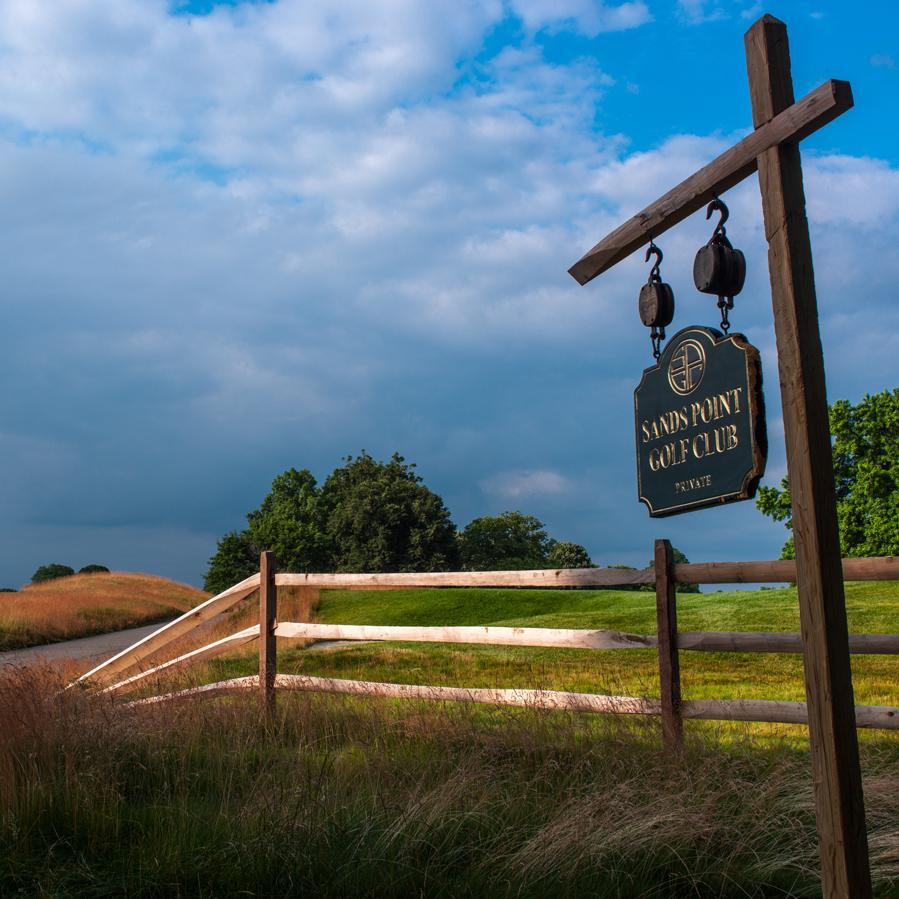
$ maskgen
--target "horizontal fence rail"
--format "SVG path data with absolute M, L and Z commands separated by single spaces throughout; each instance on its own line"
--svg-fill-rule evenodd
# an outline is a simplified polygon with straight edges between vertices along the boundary
M 618 631 L 479 626 L 386 626 L 282 622 L 275 627 L 277 637 L 351 641 L 376 641 L 451 643 L 594 649 L 652 649 L 658 646 L 658 636 L 633 634 Z M 678 650 L 718 652 L 802 653 L 801 635 L 797 633 L 767 632 L 679 632 L 676 639 Z M 855 634 L 850 636 L 850 652 L 857 654 L 899 654 L 899 634 Z
M 754 561 L 675 564 L 673 568 L 675 580 L 681 583 L 715 584 L 728 583 L 765 583 L 792 582 L 796 580 L 796 564 L 794 560 L 776 560 L 772 561 Z M 899 580 L 899 557 L 886 556 L 873 558 L 847 558 L 842 560 L 843 576 L 845 581 Z
M 571 587 L 636 586 L 655 583 L 654 569 L 585 568 L 581 569 L 546 569 L 511 571 L 414 572 L 358 574 L 346 573 L 303 574 L 289 573 L 276 573 L 276 586 L 301 586 L 323 588 L 362 588 L 366 586 L 400 588 L 445 587 L 542 587 L 546 588 Z
M 661 704 L 659 700 L 546 690 L 444 687 L 349 680 L 297 675 L 277 674 L 274 682 L 278 688 L 293 690 L 414 700 L 453 701 L 554 710 L 618 714 L 661 715 Z M 808 724 L 807 703 L 763 700 L 684 700 L 681 705 L 681 717 L 695 719 L 801 724 Z M 131 702 L 133 706 L 188 699 L 196 696 L 258 689 L 258 677 L 249 676 L 191 688 Z M 855 709 L 858 727 L 899 730 L 899 707 L 857 705 Z
M 663 680 L 660 699 L 512 688 L 504 689 L 397 684 L 282 674 L 238 678 L 134 701 L 128 705 L 142 705 L 197 696 L 237 692 L 264 687 L 264 707 L 271 712 L 273 688 L 405 699 L 456 701 L 598 713 L 661 715 L 663 720 L 698 719 L 808 724 L 806 703 L 769 700 L 681 700 L 676 659 L 679 651 L 770 653 L 802 653 L 804 644 L 799 633 L 767 632 L 678 632 L 673 616 L 666 625 L 664 648 L 656 634 L 644 635 L 611 630 L 485 626 L 396 626 L 278 622 L 271 617 L 262 622 L 111 683 L 115 676 L 140 666 L 170 643 L 225 612 L 261 588 L 258 573 L 215 596 L 84 674 L 78 681 L 98 684 L 104 693 L 120 693 L 155 675 L 208 659 L 260 639 L 264 627 L 267 651 L 274 655 L 275 637 L 341 641 L 384 641 L 570 648 L 590 650 L 651 649 L 660 653 L 660 672 L 667 671 L 669 680 Z M 666 541 L 657 542 L 655 566 L 643 569 L 600 568 L 478 572 L 326 573 L 274 573 L 274 586 L 325 589 L 391 589 L 448 587 L 585 588 L 655 586 L 660 629 L 664 614 L 672 616 L 674 583 L 782 583 L 796 580 L 796 563 L 790 560 L 672 564 Z M 842 560 L 845 580 L 899 580 L 899 557 Z M 849 634 L 849 651 L 858 654 L 899 654 L 899 634 Z M 899 707 L 856 705 L 857 726 L 899 730 Z M 268 583 L 268 615 L 273 617 L 274 588 Z M 679 740 L 679 727 L 669 730 L 665 738 Z

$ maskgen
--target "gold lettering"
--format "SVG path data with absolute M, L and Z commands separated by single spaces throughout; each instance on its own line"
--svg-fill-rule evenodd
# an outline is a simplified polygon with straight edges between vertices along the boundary
M 720 454 L 725 451 L 725 427 L 720 427 L 715 429 L 714 430 L 715 451 Z
M 641 429 L 643 434 L 643 438 L 642 442 L 647 443 L 651 438 L 650 432 L 648 427 L 648 423 L 644 420 L 641 425 Z
M 730 424 L 726 426 L 726 450 L 733 450 L 738 445 L 737 428 L 736 424 Z

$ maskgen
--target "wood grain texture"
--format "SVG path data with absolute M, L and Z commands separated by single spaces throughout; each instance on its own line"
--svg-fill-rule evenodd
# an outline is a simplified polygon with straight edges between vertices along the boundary
M 588 568 L 584 569 L 558 569 L 480 572 L 416 572 L 359 574 L 349 573 L 311 573 L 307 574 L 277 573 L 276 582 L 279 586 L 309 586 L 321 588 L 352 588 L 381 587 L 404 588 L 439 587 L 599 587 L 648 584 L 654 583 L 654 569 L 633 570 L 610 568 Z
M 654 699 L 540 690 L 449 687 L 348 680 L 301 675 L 277 674 L 276 688 L 302 691 L 426 701 L 456 701 L 494 705 L 609 714 L 661 715 L 661 703 Z M 757 700 L 683 700 L 680 711 L 684 718 L 711 720 L 753 721 L 803 724 L 807 722 L 806 703 Z M 236 693 L 258 689 L 257 676 L 236 678 L 126 703 L 128 707 L 191 699 L 207 695 Z M 857 710 L 858 727 L 899 730 L 899 708 L 882 706 L 859 706 Z
M 804 663 L 823 890 L 825 897 L 850 896 L 865 899 L 871 895 L 867 841 L 852 686 L 825 380 L 810 241 L 798 142 L 774 144 L 759 156 L 758 167 L 769 262 L 788 469 L 791 491 L 801 629 L 805 646 Z M 754 127 L 759 131 L 792 105 L 793 93 L 786 25 L 767 15 L 750 27 L 745 40 Z
M 617 631 L 538 628 L 516 628 L 485 626 L 436 626 L 428 627 L 330 624 L 279 622 L 275 631 L 277 637 L 320 640 L 409 642 L 573 648 L 600 650 L 652 649 L 658 646 L 657 636 L 626 633 Z M 756 632 L 677 632 L 676 637 L 677 649 L 684 651 L 774 653 L 800 653 L 804 650 L 800 633 Z M 850 651 L 854 654 L 899 654 L 899 634 L 850 634 Z
M 275 632 L 278 637 L 360 641 L 384 641 L 523 646 L 596 649 L 638 649 L 653 648 L 656 644 L 656 636 L 631 634 L 617 631 L 481 626 L 433 626 L 429 627 L 327 624 L 283 622 L 278 624 Z
M 275 630 L 277 610 L 276 565 L 274 554 L 269 551 L 264 551 L 260 554 L 259 629 L 259 696 L 260 708 L 264 714 L 270 717 L 275 709 L 275 694 L 276 656 L 277 650 Z
M 799 633 L 753 632 L 678 632 L 677 637 L 677 648 L 683 651 L 773 653 L 802 653 L 804 648 L 802 637 Z M 854 654 L 899 654 L 899 634 L 849 634 L 849 651 Z
M 227 610 L 254 591 L 259 585 L 259 575 L 255 574 L 207 600 L 95 667 L 78 678 L 74 683 L 102 682 L 123 671 L 130 669 L 174 640 L 189 632 L 204 622 Z
M 723 583 L 771 583 L 796 581 L 796 562 L 792 560 L 717 562 L 677 564 L 674 569 L 676 580 L 681 583 L 718 584 Z M 844 581 L 899 580 L 899 557 L 888 556 L 871 558 L 842 558 L 842 566 Z
M 848 82 L 832 80 L 824 83 L 797 103 L 791 104 L 768 122 L 630 219 L 599 242 L 569 269 L 569 273 L 582 285 L 587 283 L 663 233 L 756 171 L 758 155 L 786 140 L 797 142 L 828 123 L 853 106 L 853 98 Z
M 668 749 L 677 750 L 682 744 L 682 723 L 680 714 L 681 696 L 677 634 L 676 595 L 673 571 L 673 553 L 671 543 L 667 540 L 656 540 L 654 547 L 654 567 L 656 578 L 657 635 L 662 727 L 663 738 Z
M 182 667 L 212 658 L 254 641 L 258 638 L 259 629 L 257 624 L 249 627 L 149 669 L 141 672 L 103 689 L 101 693 L 119 692 L 134 685 L 139 681 L 177 667 Z
M 807 704 L 802 702 L 759 700 L 684 700 L 681 711 L 683 717 L 693 719 L 783 723 L 804 725 L 808 723 Z M 886 706 L 861 706 L 856 706 L 856 722 L 858 727 L 893 730 L 899 730 L 899 708 Z

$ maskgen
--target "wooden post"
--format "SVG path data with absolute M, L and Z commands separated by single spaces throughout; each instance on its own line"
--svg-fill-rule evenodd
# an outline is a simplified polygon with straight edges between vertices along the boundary
M 259 601 L 260 621 L 259 644 L 259 687 L 260 705 L 264 713 L 269 717 L 274 712 L 275 704 L 276 644 L 275 632 L 277 612 L 277 589 L 275 583 L 276 564 L 274 554 L 268 550 L 260 554 L 260 596 Z
M 671 543 L 667 540 L 655 540 L 654 562 L 656 581 L 657 628 L 662 729 L 664 742 L 669 749 L 678 749 L 682 743 L 682 721 L 680 711 L 681 698 L 680 687 L 679 659 L 677 643 L 676 600 L 676 586 L 673 576 L 673 557 Z
M 798 142 L 788 141 L 766 150 L 757 160 L 766 235 L 769 245 L 769 264 L 792 506 L 806 689 L 824 897 L 870 897 L 871 888 L 852 684 L 823 359 Z M 754 126 L 759 129 L 794 102 L 786 26 L 768 14 L 756 22 L 746 34 L 745 41 Z

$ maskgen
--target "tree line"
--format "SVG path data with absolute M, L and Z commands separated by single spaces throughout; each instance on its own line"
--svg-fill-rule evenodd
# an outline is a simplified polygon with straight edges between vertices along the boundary
M 458 531 L 442 498 L 425 485 L 412 464 L 396 453 L 386 462 L 379 462 L 364 451 L 356 457 L 347 456 L 320 486 L 309 470 L 292 468 L 276 477 L 260 507 L 246 514 L 247 528 L 223 535 L 209 563 L 204 582 L 205 590 L 216 593 L 257 571 L 260 551 L 273 550 L 280 569 L 295 572 L 398 572 L 463 570 L 503 570 L 592 567 L 588 551 L 577 543 L 551 538 L 539 518 L 516 511 L 477 518 Z
M 320 487 L 310 471 L 291 469 L 278 476 L 259 508 L 247 514 L 247 528 L 223 535 L 206 571 L 205 589 L 217 593 L 257 571 L 259 551 L 272 549 L 282 570 L 301 572 L 355 572 L 536 569 L 591 567 L 592 561 L 583 545 L 551 538 L 541 520 L 516 510 L 477 518 L 458 531 L 441 497 L 425 486 L 412 464 L 396 453 L 386 462 L 379 462 L 363 451 L 358 457 L 347 456 Z M 899 388 L 864 397 L 857 405 L 841 399 L 830 407 L 835 483 L 843 556 L 899 555 Z M 792 528 L 789 482 L 784 478 L 780 488 L 760 487 L 756 506 L 764 514 Z M 794 558 L 792 535 L 783 547 L 782 558 Z M 675 550 L 677 561 L 686 562 L 686 556 Z

